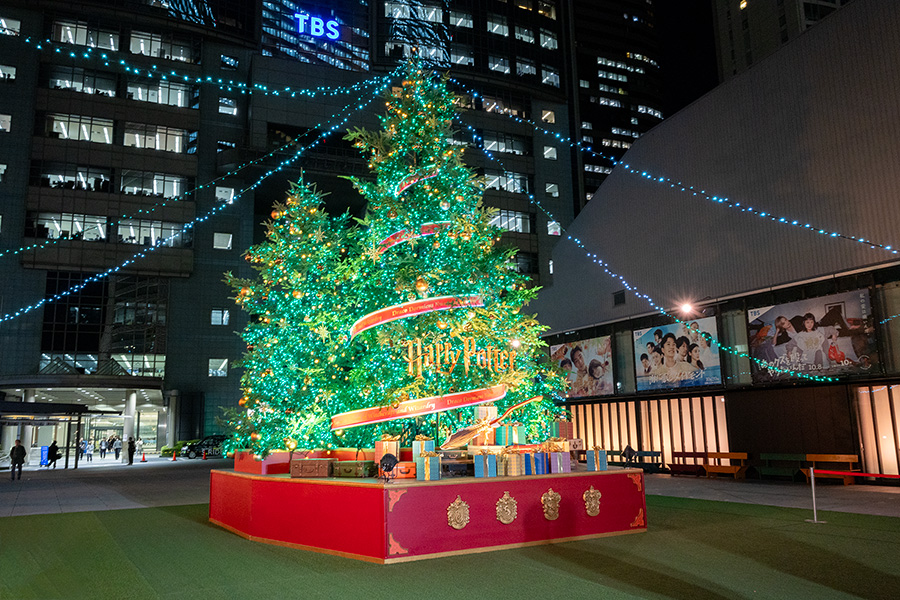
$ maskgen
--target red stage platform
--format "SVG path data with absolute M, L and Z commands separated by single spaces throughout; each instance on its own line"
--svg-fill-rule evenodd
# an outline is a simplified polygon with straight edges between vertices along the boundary
M 378 563 L 390 563 L 646 531 L 646 511 L 643 472 L 637 469 L 618 469 L 609 471 L 494 478 L 452 478 L 435 481 L 397 480 L 385 484 L 375 479 L 292 479 L 286 474 L 266 475 L 216 470 L 211 472 L 210 521 L 251 540 L 328 553 Z

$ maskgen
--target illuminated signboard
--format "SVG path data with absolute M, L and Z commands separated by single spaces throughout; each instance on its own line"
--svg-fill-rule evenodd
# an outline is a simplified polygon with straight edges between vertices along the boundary
M 301 35 L 306 35 L 319 38 L 324 37 L 333 40 L 338 40 L 340 35 L 338 21 L 334 20 L 327 21 L 319 17 L 312 16 L 304 13 L 297 13 L 293 16 L 297 19 L 298 25 L 298 33 Z

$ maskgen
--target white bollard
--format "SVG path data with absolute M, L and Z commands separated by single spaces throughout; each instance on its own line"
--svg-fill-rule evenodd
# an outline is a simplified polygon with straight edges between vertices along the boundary
M 815 490 L 815 476 L 814 469 L 812 466 L 810 469 L 810 479 L 812 498 L 813 516 L 812 520 L 808 519 L 805 521 L 817 524 L 822 524 L 827 522 L 824 521 L 819 521 L 817 518 L 816 491 Z

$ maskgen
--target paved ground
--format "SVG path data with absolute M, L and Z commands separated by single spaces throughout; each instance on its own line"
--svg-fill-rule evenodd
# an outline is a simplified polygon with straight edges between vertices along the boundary
M 22 481 L 9 482 L 9 471 L 0 471 L 0 517 L 207 503 L 209 498 L 209 469 L 230 469 L 233 463 L 228 459 L 196 460 L 181 459 L 174 461 L 153 457 L 146 462 L 127 466 L 106 460 L 80 465 L 78 469 L 32 469 L 24 471 Z M 812 509 L 810 487 L 802 483 L 681 477 L 653 474 L 645 476 L 647 494 Z M 817 508 L 821 510 L 900 517 L 900 486 L 851 485 L 845 486 L 829 482 L 817 485 Z

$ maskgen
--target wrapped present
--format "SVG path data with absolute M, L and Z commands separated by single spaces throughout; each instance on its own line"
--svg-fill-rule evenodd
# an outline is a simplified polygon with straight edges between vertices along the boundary
M 332 469 L 332 476 L 337 477 L 361 478 L 374 477 L 376 473 L 376 469 L 374 461 L 370 460 L 342 460 L 334 463 Z
M 570 421 L 562 419 L 551 422 L 550 435 L 557 438 L 570 439 L 575 437 L 574 424 Z
M 400 460 L 400 445 L 399 436 L 393 436 L 386 434 L 382 435 L 382 439 L 375 442 L 375 448 L 374 461 L 377 466 L 380 462 L 381 458 L 386 454 L 391 454 Z M 383 475 L 382 474 L 379 466 L 379 475 Z
M 585 445 L 583 439 L 576 438 L 572 439 L 565 440 L 568 442 L 569 451 L 576 451 L 585 449 Z
M 497 477 L 497 455 L 486 450 L 479 454 L 473 457 L 475 472 L 475 477 Z
M 550 473 L 571 473 L 571 455 L 567 452 L 553 452 L 549 454 Z
M 502 465 L 498 469 L 498 470 L 502 469 L 502 476 L 521 476 L 525 475 L 525 455 L 515 452 L 504 452 L 500 458 Z
M 587 451 L 587 469 L 590 471 L 603 471 L 608 470 L 607 461 L 607 456 L 606 451 L 597 446 Z
M 520 444 L 524 443 L 525 439 L 525 426 L 518 424 L 512 424 L 510 425 L 501 425 L 496 428 L 496 442 L 498 445 L 505 446 Z
M 398 479 L 416 479 L 416 463 L 412 461 L 402 461 L 397 463 L 392 472 L 391 477 Z
M 475 407 L 475 416 L 476 420 L 492 420 L 498 418 L 498 408 L 493 405 L 479 405 Z
M 530 452 L 523 455 L 525 460 L 525 474 L 530 475 L 547 474 L 548 470 L 547 453 L 541 452 Z
M 549 439 L 548 441 L 541 444 L 542 451 L 547 452 L 569 452 L 570 448 L 569 447 L 568 440 L 561 438 L 554 437 Z
M 439 480 L 441 477 L 441 457 L 437 452 L 427 451 L 416 457 L 416 479 L 422 481 Z
M 498 410 L 496 406 L 488 405 L 475 406 L 475 420 L 487 423 L 498 417 Z M 479 446 L 493 445 L 496 444 L 495 437 L 495 430 L 490 428 L 472 439 L 471 444 Z
M 417 460 L 424 452 L 431 452 L 435 451 L 435 444 L 433 438 L 422 435 L 417 435 L 415 440 L 412 443 L 412 454 L 413 460 Z
M 304 458 L 300 459 L 292 459 L 290 465 L 290 477 L 295 478 L 328 477 L 332 475 L 332 465 L 338 461 L 332 458 Z
M 503 451 L 503 446 L 493 445 L 474 445 L 470 444 L 467 448 L 468 456 L 474 457 L 484 452 L 488 452 L 492 454 L 498 455 Z

